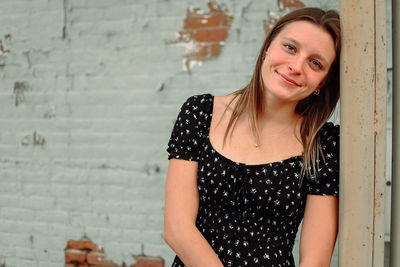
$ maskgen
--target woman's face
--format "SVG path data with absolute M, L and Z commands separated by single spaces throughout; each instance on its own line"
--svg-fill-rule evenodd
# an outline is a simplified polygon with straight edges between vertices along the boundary
M 262 78 L 267 97 L 272 97 L 278 100 L 288 102 L 297 102 L 307 97 L 317 89 L 324 85 L 325 79 L 335 58 L 335 51 L 334 42 L 330 34 L 322 28 L 308 21 L 297 21 L 286 25 L 271 43 L 266 53 L 262 68 Z

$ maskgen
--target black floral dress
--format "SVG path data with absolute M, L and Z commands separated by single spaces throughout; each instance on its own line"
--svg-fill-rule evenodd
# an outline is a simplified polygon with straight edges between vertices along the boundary
M 183 105 L 172 132 L 168 145 L 169 159 L 174 158 L 198 162 L 198 174 L 199 208 L 196 223 L 198 228 L 217 254 L 224 265 L 237 267 L 246 266 L 281 267 L 286 266 L 295 267 L 292 251 L 298 227 L 303 217 L 307 194 L 328 195 L 338 196 L 339 168 L 339 127 L 327 122 L 319 132 L 325 159 L 319 163 L 319 180 L 312 182 L 305 179 L 301 187 L 299 182 L 302 163 L 302 156 L 296 156 L 283 160 L 265 164 L 251 165 L 235 162 L 218 153 L 211 145 L 209 137 L 209 132 L 212 115 L 214 97 L 209 94 L 190 97 Z M 172 267 L 182 267 L 186 265 L 176 256 Z

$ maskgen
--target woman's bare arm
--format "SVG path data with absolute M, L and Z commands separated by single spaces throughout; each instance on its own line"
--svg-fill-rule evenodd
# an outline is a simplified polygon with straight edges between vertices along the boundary
M 164 239 L 184 263 L 187 267 L 224 267 L 217 255 L 195 225 L 198 210 L 199 200 L 199 196 L 197 186 L 197 175 L 198 163 L 193 161 L 189 161 L 177 159 L 171 159 L 169 165 L 167 176 L 165 196 L 164 234 Z
M 300 267 L 329 267 L 331 260 L 336 239 L 338 226 L 338 198 L 334 196 L 307 195 L 307 197 L 305 210 L 301 233 L 300 246 Z

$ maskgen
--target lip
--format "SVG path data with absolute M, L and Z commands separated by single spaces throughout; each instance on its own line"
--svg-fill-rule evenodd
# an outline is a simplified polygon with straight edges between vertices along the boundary
M 302 85 L 300 85 L 293 80 L 288 77 L 285 75 L 277 71 L 275 71 L 278 75 L 282 77 L 287 83 L 300 87 Z

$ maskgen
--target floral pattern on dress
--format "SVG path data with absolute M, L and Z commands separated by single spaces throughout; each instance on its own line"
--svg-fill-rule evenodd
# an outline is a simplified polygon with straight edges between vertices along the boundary
M 168 144 L 169 159 L 174 158 L 198 162 L 198 175 L 199 207 L 196 224 L 199 230 L 215 251 L 224 265 L 238 267 L 246 266 L 295 267 L 292 251 L 297 231 L 304 214 L 307 194 L 328 195 L 338 196 L 339 176 L 339 126 L 335 126 L 329 122 L 324 125 L 319 132 L 324 159 L 319 160 L 319 175 L 316 181 L 306 180 L 300 184 L 300 175 L 303 157 L 296 156 L 280 161 L 263 164 L 251 165 L 235 162 L 225 157 L 214 149 L 209 138 L 209 132 L 212 116 L 214 97 L 210 94 L 191 96 L 183 105 L 177 119 Z M 185 267 L 184 263 L 176 256 L 172 267 Z

